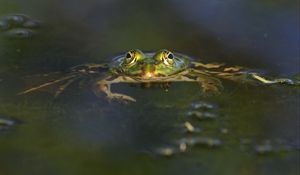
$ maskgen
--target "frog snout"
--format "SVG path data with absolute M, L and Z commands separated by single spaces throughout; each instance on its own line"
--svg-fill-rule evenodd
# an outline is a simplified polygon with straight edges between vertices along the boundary
M 152 64 L 146 64 L 145 66 L 144 64 L 143 71 L 144 76 L 148 77 L 149 78 L 154 76 L 155 74 L 155 66 Z

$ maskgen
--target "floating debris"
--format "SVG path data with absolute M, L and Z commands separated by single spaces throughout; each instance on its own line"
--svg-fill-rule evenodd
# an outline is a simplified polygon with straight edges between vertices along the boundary
M 161 147 L 156 149 L 155 152 L 156 154 L 167 157 L 173 156 L 175 154 L 179 152 L 177 148 L 169 146 L 165 146 L 167 147 Z
M 201 132 L 201 129 L 197 127 L 194 127 L 190 122 L 186 121 L 183 125 L 184 128 L 186 132 L 191 133 L 197 133 Z
M 202 129 L 199 127 L 194 126 L 191 122 L 187 121 L 186 121 L 183 123 L 175 126 L 178 127 L 180 129 L 181 133 L 198 133 L 202 132 Z
M 179 150 L 182 152 L 186 152 L 187 148 L 187 144 L 183 142 L 179 144 Z
M 184 125 L 184 127 L 188 130 L 186 131 L 192 132 L 196 131 L 195 130 L 194 126 L 189 122 L 185 122 Z
M 187 114 L 187 116 L 190 116 L 195 117 L 200 120 L 209 120 L 217 118 L 217 115 L 213 113 L 207 112 L 192 111 L 188 111 Z
M 217 107 L 213 104 L 207 103 L 208 102 L 198 101 L 200 102 L 196 102 L 192 103 L 192 108 L 195 109 L 210 110 L 215 108 Z

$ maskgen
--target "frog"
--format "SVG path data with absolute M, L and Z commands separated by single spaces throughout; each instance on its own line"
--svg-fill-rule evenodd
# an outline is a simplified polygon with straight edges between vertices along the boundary
M 19 95 L 23 95 L 56 84 L 60 85 L 55 93 L 55 97 L 59 96 L 68 87 L 73 83 L 80 80 L 90 79 L 91 88 L 95 95 L 100 97 L 104 95 L 108 101 L 117 101 L 127 103 L 132 102 L 136 102 L 135 98 L 125 94 L 114 92 L 112 92 L 111 88 L 113 84 L 123 83 L 134 84 L 152 84 L 154 83 L 168 86 L 168 84 L 176 82 L 185 82 L 198 83 L 200 86 L 203 93 L 220 93 L 224 87 L 223 86 L 221 80 L 229 80 L 237 82 L 256 82 L 262 84 L 276 84 L 295 85 L 299 83 L 287 78 L 268 79 L 256 72 L 241 66 L 227 66 L 222 63 L 203 63 L 194 59 L 187 55 L 177 52 L 172 52 L 166 49 L 162 49 L 155 52 L 143 52 L 138 49 L 132 49 L 125 53 L 114 57 L 110 63 L 105 63 L 101 64 L 95 63 L 90 63 L 78 65 L 70 68 L 70 71 L 61 77 L 19 92 Z

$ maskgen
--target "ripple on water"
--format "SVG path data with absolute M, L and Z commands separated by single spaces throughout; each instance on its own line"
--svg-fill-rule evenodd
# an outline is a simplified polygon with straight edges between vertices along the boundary
M 256 154 L 261 155 L 267 155 L 279 153 L 285 152 L 293 150 L 293 148 L 284 141 L 282 140 L 278 141 L 278 140 L 273 141 L 269 140 L 266 140 L 262 142 L 262 143 L 254 145 L 254 150 Z
M 7 30 L 9 30 L 15 28 L 35 28 L 39 27 L 41 22 L 37 20 L 33 19 L 30 17 L 26 15 L 22 14 L 14 14 L 12 15 L 8 15 L 1 18 L 0 19 L 0 29 L 4 31 Z
M 193 102 L 191 106 L 193 109 L 198 110 L 210 110 L 215 109 L 218 107 L 215 105 L 207 102 L 201 101 L 197 101 L 199 102 Z
M 6 130 L 15 125 L 16 123 L 16 121 L 11 119 L 5 118 L 1 116 L 0 117 L 0 131 Z
M 188 146 L 198 146 L 210 148 L 216 148 L 222 146 L 223 142 L 220 139 L 211 137 L 204 137 L 196 136 L 194 137 L 189 137 L 183 138 L 179 140 L 178 141 L 179 145 L 183 143 L 184 143 Z
M 31 21 L 26 21 L 23 25 L 23 27 L 28 28 L 32 28 L 30 29 L 37 28 L 40 26 L 41 22 L 36 20 L 29 20 Z
M 263 144 L 255 145 L 255 146 L 254 148 L 256 153 L 261 155 L 265 154 L 269 154 L 274 152 L 274 147 L 269 143 L 265 143 Z
M 15 28 L 17 29 L 12 29 L 8 31 L 5 32 L 5 36 L 9 38 L 20 38 L 18 39 L 30 38 L 34 36 L 35 34 L 35 32 L 33 30 L 24 28 Z
M 40 21 L 33 19 L 30 17 L 26 15 L 20 14 L 16 14 L 12 15 L 8 15 L 1 18 L 0 19 L 0 31 L 2 31 L 6 37 L 11 38 L 20 38 L 18 39 L 31 38 L 36 33 L 34 29 L 39 27 L 41 23 Z
M 241 139 L 240 142 L 240 147 L 241 151 L 245 151 L 254 153 L 257 155 L 264 156 L 278 154 L 285 152 L 296 150 L 296 149 L 291 146 L 287 141 L 281 139 L 277 139 L 273 140 L 268 139 L 261 141 L 257 141 L 250 139 Z
M 201 121 L 204 120 L 208 120 L 221 121 L 219 120 L 215 120 L 219 115 L 217 106 L 213 104 L 202 101 L 198 102 L 194 102 L 188 110 L 183 117 L 181 123 L 177 126 L 184 131 L 181 132 L 182 136 L 170 142 L 168 146 L 164 146 L 154 149 L 154 153 L 161 156 L 170 157 L 174 156 L 178 154 L 186 153 L 188 151 L 192 151 L 196 149 L 215 149 L 221 147 L 225 144 L 224 140 L 231 130 L 226 127 L 220 127 L 217 131 L 219 134 L 216 136 L 209 137 L 202 135 L 206 133 L 205 128 L 203 129 L 198 127 L 200 122 L 192 119 L 195 118 Z M 251 138 L 242 138 L 237 146 L 239 146 L 241 151 L 245 151 L 260 156 L 264 156 L 278 154 L 289 151 L 297 150 L 298 147 L 289 145 L 285 140 L 279 139 L 271 140 L 267 139 L 260 141 L 256 141 Z M 187 121 L 186 117 L 190 117 Z M 217 123 L 221 124 L 220 122 Z
M 165 146 L 156 148 L 153 152 L 159 155 L 169 157 L 177 154 L 186 152 L 187 150 L 191 150 L 195 147 L 208 148 L 206 149 L 216 148 L 220 147 L 223 143 L 221 139 L 210 137 L 198 136 L 199 133 L 202 133 L 202 129 L 198 126 L 198 122 L 186 120 L 186 117 L 194 117 L 200 120 L 211 120 L 216 118 L 217 114 L 215 113 L 216 105 L 202 101 L 197 102 L 193 102 L 191 106 L 190 111 L 186 112 L 186 116 L 185 115 L 183 122 L 179 126 L 184 131 L 182 132 L 189 135 L 184 135 L 178 138 L 182 138 L 174 141 L 170 145 L 172 146 Z M 226 128 L 222 130 L 222 133 L 227 133 L 228 131 Z
M 4 21 L 0 20 L 0 31 L 3 31 L 8 29 L 9 27 L 8 23 L 7 23 Z
M 192 111 L 188 111 L 186 115 L 189 117 L 194 117 L 198 119 L 199 120 L 212 120 L 217 118 L 217 115 L 213 113 L 209 112 Z
M 6 22 L 11 25 L 21 25 L 26 21 L 29 19 L 30 19 L 27 15 L 21 14 L 11 14 L 13 15 L 9 15 L 2 17 L 1 21 L 2 20 Z
M 189 148 L 190 151 L 193 147 L 198 147 L 205 148 L 209 149 L 218 148 L 223 145 L 223 144 L 222 140 L 218 139 L 219 138 L 207 137 L 194 136 L 192 137 L 185 137 L 178 140 L 173 144 L 169 146 L 156 147 L 158 148 L 154 149 L 154 153 L 161 156 L 169 157 L 173 156 L 177 154 L 186 152 Z
M 199 120 L 209 120 L 217 118 L 216 109 L 217 111 L 217 105 L 203 101 L 196 101 L 198 102 L 193 102 L 191 106 L 192 109 L 188 111 L 187 110 L 186 116 L 191 117 L 197 118 Z

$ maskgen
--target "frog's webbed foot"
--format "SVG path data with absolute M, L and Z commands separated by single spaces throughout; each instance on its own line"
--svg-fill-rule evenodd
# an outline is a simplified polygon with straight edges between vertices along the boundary
M 72 70 L 70 71 L 75 72 L 87 75 L 91 75 L 96 74 L 103 73 L 108 71 L 109 67 L 107 64 L 98 64 L 90 63 L 88 64 L 84 64 L 75 66 L 70 69 Z
M 64 92 L 64 90 L 77 80 L 80 79 L 84 79 L 92 76 L 95 75 L 99 76 L 99 74 L 103 73 L 108 68 L 107 65 L 101 64 L 85 64 L 83 65 L 76 66 L 72 68 L 71 68 L 69 72 L 61 77 L 36 86 L 18 93 L 18 95 L 26 94 L 35 91 L 54 85 L 61 84 L 58 89 L 55 93 L 55 97 L 59 96 L 60 94 Z M 61 72 L 54 72 L 52 73 L 35 75 L 38 77 L 47 77 L 52 75 L 61 74 Z M 31 75 L 29 78 L 32 77 Z
M 117 101 L 123 103 L 135 102 L 137 101 L 133 98 L 127 95 L 118 93 L 111 93 L 106 95 L 108 96 L 106 97 L 108 100 L 109 101 Z
M 259 81 L 260 82 L 264 84 L 277 84 L 292 85 L 300 85 L 300 82 L 291 80 L 291 79 L 286 78 L 282 78 L 274 79 L 273 80 L 267 79 L 261 76 L 256 73 L 249 73 L 249 74 L 251 77 L 252 78 Z
M 197 80 L 199 83 L 201 87 L 203 92 L 209 94 L 219 94 L 223 89 L 223 88 L 222 84 L 220 80 L 216 78 L 205 76 L 199 76 L 197 79 Z
M 221 82 L 218 78 L 213 77 L 205 72 L 200 70 L 195 69 L 191 69 L 190 73 L 188 74 L 190 75 L 194 77 L 195 77 L 195 79 L 199 84 L 201 86 L 202 90 L 204 93 L 213 94 L 219 94 L 222 89 L 223 91 L 223 86 Z
M 31 88 L 26 90 L 19 93 L 17 94 L 20 95 L 21 95 L 33 92 L 34 91 L 36 91 L 40 89 L 48 87 L 55 84 L 61 83 L 66 81 L 68 82 L 64 84 L 60 86 L 60 87 L 56 93 L 56 96 L 60 94 L 60 93 L 64 91 L 64 89 L 77 79 L 76 76 L 78 75 L 74 74 L 70 74 L 70 75 L 63 76 L 62 78 L 56 79 L 52 81 L 47 82 Z
M 105 94 L 107 99 L 109 102 L 114 101 L 120 102 L 123 103 L 136 102 L 136 100 L 130 96 L 123 94 L 119 93 L 115 93 L 111 92 L 111 82 L 107 82 L 106 80 L 103 80 L 96 83 L 96 87 L 94 89 L 95 94 L 98 96 L 102 96 L 103 92 Z

